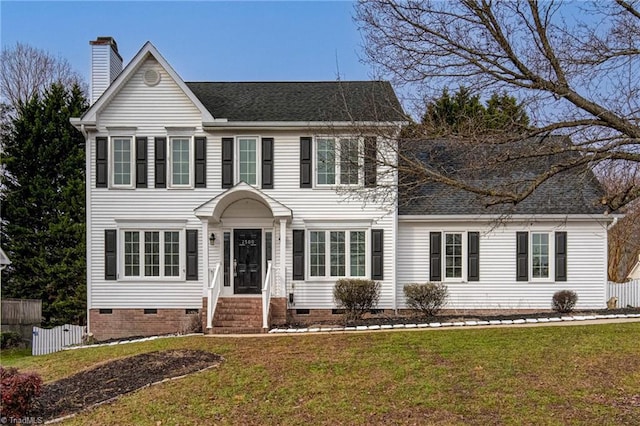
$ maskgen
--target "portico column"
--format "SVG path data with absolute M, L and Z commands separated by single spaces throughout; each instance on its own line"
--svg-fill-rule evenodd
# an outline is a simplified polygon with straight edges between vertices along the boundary
M 286 266 L 286 223 L 287 223 L 286 219 L 280 219 L 280 246 L 279 267 L 281 288 L 280 291 L 280 296 L 286 296 Z
M 202 247 L 202 254 L 203 276 L 204 274 L 203 281 L 204 282 L 203 289 L 203 297 L 207 297 L 207 289 L 211 280 L 211 276 L 209 266 L 209 234 L 208 219 L 201 219 L 202 225 L 202 237 L 201 241 Z

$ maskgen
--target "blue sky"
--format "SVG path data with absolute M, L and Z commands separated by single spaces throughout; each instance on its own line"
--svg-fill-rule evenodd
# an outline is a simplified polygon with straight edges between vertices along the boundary
M 65 58 L 88 80 L 90 69 L 90 41 L 99 36 L 114 36 L 126 65 L 146 41 L 151 41 L 185 81 L 267 81 L 334 80 L 338 77 L 347 80 L 364 80 L 372 77 L 369 67 L 361 63 L 361 37 L 352 19 L 353 3 L 344 1 L 300 2 L 140 1 L 10 1 L 0 0 L 1 40 L 2 48 L 24 42 Z

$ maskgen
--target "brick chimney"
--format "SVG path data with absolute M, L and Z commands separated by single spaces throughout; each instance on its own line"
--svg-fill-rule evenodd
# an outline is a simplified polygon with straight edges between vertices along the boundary
M 90 103 L 94 104 L 121 72 L 123 63 L 122 58 L 118 52 L 117 43 L 113 37 L 108 36 L 104 37 L 97 37 L 95 41 L 90 41 L 91 49 L 91 92 Z

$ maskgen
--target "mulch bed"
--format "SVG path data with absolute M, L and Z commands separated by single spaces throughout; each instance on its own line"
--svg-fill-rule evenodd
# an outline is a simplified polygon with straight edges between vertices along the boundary
M 40 396 L 36 399 L 32 412 L 46 421 L 76 413 L 95 405 L 109 401 L 119 396 L 167 379 L 182 376 L 218 365 L 224 360 L 221 356 L 209 352 L 194 350 L 170 350 L 146 353 L 109 362 L 66 378 L 44 385 Z

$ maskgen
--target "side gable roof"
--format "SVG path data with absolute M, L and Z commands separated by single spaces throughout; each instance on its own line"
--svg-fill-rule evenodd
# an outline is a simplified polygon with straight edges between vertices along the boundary
M 96 116 L 113 98 L 130 79 L 144 62 L 149 57 L 153 57 L 170 76 L 186 95 L 200 111 L 204 122 L 209 122 L 214 121 L 214 118 L 200 100 L 189 88 L 175 71 L 159 52 L 151 42 L 146 42 L 145 44 L 97 101 L 87 110 L 80 120 L 80 123 L 91 123 L 96 121 Z
M 488 206 L 488 198 L 440 183 L 429 182 L 418 186 L 402 185 L 415 178 L 400 172 L 399 215 L 487 215 L 520 214 L 532 215 L 545 214 L 563 215 L 574 214 L 601 215 L 607 210 L 600 203 L 603 193 L 602 187 L 589 167 L 585 166 L 558 173 L 543 183 L 528 197 L 517 205 L 503 204 Z M 454 141 L 432 140 L 408 141 L 401 141 L 401 151 L 410 155 L 415 155 L 426 165 L 443 171 L 448 175 L 464 179 L 478 187 L 499 189 L 512 184 L 525 184 L 549 168 L 551 159 L 545 156 L 536 158 L 532 157 L 516 160 L 501 160 L 495 162 L 494 167 L 474 169 L 473 160 L 479 153 L 475 152 L 467 145 L 457 149 Z M 512 153 L 519 146 L 541 143 L 542 138 L 533 138 L 514 143 L 510 148 Z M 544 139 L 550 143 L 570 143 L 567 137 L 553 136 Z
M 187 85 L 202 102 L 214 117 L 226 119 L 230 122 L 352 122 L 389 122 L 408 121 L 390 83 L 385 81 L 326 81 L 324 82 L 188 82 Z

